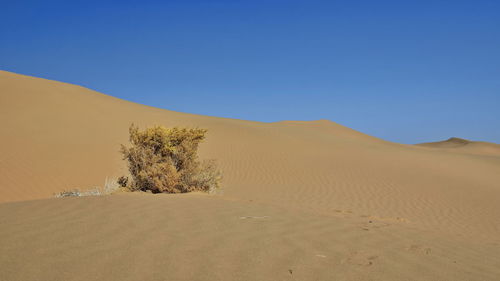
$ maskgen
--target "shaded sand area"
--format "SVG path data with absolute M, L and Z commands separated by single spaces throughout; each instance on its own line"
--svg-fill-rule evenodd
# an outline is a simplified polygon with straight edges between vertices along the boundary
M 326 120 L 264 123 L 203 116 L 158 109 L 121 100 L 78 86 L 0 71 L 0 115 L 2 122 L 0 154 L 0 267 L 0 280 L 497 280 L 500 275 L 500 155 L 480 143 L 466 149 L 404 145 L 377 139 Z M 99 197 L 52 199 L 53 193 L 75 188 L 86 189 L 102 185 L 105 179 L 125 174 L 126 169 L 118 151 L 120 143 L 127 143 L 128 126 L 133 122 L 138 125 L 195 126 L 209 129 L 207 141 L 201 147 L 201 158 L 216 158 L 224 174 L 223 193 L 218 195 L 189 194 L 167 195 L 121 194 Z

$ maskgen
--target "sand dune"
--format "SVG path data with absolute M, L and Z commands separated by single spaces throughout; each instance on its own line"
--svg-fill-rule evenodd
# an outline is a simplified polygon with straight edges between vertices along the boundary
M 500 144 L 493 143 L 489 142 L 476 141 L 472 141 L 460 138 L 453 137 L 443 141 L 423 143 L 417 145 L 436 149 L 440 149 L 444 151 L 458 152 L 463 153 L 477 154 L 488 155 L 495 155 L 500 156 Z
M 0 111 L 2 123 L 0 154 L 0 201 L 9 203 L 0 204 L 0 263 L 0 280 L 322 280 L 334 278 L 341 280 L 497 280 L 500 272 L 500 156 L 495 149 L 484 149 L 484 143 L 473 143 L 451 148 L 404 145 L 377 139 L 327 120 L 266 123 L 203 116 L 158 109 L 121 100 L 78 86 L 0 71 Z M 119 144 L 127 142 L 128 127 L 132 122 L 139 125 L 196 126 L 210 129 L 207 140 L 201 147 L 201 157 L 217 158 L 224 173 L 223 195 L 210 196 L 193 194 L 175 196 L 130 194 L 91 198 L 50 199 L 12 203 L 16 201 L 51 198 L 54 192 L 75 188 L 85 189 L 102 185 L 106 177 L 116 177 L 127 172 L 118 152 Z M 240 219 L 247 216 L 260 218 Z

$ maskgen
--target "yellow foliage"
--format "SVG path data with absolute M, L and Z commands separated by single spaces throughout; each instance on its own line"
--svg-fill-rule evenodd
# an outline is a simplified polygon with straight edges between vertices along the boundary
M 198 146 L 205 138 L 206 129 L 193 128 L 168 128 L 157 126 L 140 131 L 138 127 L 131 125 L 129 130 L 131 147 L 127 147 L 123 145 L 121 151 L 127 162 L 132 179 L 128 188 L 135 190 L 150 191 L 154 193 L 180 193 L 199 190 L 210 192 L 218 188 L 221 179 L 221 175 L 213 161 L 199 162 L 197 154 Z

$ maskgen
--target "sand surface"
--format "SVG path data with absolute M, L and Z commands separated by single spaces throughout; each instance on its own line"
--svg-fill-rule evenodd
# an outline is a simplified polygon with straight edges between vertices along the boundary
M 493 155 L 500 156 L 500 144 L 492 143 L 491 142 L 473 141 L 468 140 L 454 137 L 448 139 L 443 141 L 422 143 L 417 145 L 424 147 L 432 148 L 457 153 L 464 153 L 486 155 Z
M 0 280 L 499 280 L 500 272 L 500 154 L 496 144 L 477 142 L 460 146 L 423 145 L 415 146 L 392 143 L 363 134 L 327 120 L 264 123 L 187 114 L 149 107 L 121 100 L 78 86 L 0 71 L 0 141 Z M 193 194 L 165 195 L 122 194 L 98 197 L 51 199 L 53 193 L 75 188 L 86 189 L 103 185 L 106 178 L 114 178 L 127 172 L 119 153 L 119 144 L 127 142 L 128 127 L 132 122 L 139 125 L 194 126 L 210 129 L 207 140 L 201 147 L 201 157 L 217 159 L 224 174 L 223 193 L 216 195 Z

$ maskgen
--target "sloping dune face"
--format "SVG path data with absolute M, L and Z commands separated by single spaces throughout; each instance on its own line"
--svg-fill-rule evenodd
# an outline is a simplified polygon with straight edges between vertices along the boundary
M 278 250 L 299 258 L 304 251 L 315 250 L 307 264 L 322 268 L 322 276 L 310 271 L 304 274 L 305 281 L 334 275 L 330 271 L 359 280 L 472 280 L 495 280 L 500 263 L 500 157 L 495 153 L 457 153 L 451 150 L 397 144 L 378 139 L 325 120 L 307 122 L 291 121 L 264 123 L 186 114 L 140 105 L 115 98 L 78 86 L 0 71 L 0 115 L 2 122 L 0 154 L 0 202 L 50 198 L 56 192 L 73 188 L 86 189 L 103 185 L 105 178 L 115 178 L 126 173 L 125 163 L 120 159 L 119 146 L 128 142 L 128 126 L 133 122 L 141 127 L 156 125 L 201 127 L 209 130 L 207 139 L 201 148 L 201 158 L 216 158 L 224 174 L 223 195 L 186 197 L 121 195 L 98 198 L 77 198 L 1 204 L 2 241 L 0 251 L 21 254 L 18 258 L 4 256 L 0 265 L 12 271 L 0 271 L 15 280 L 31 280 L 14 269 L 23 265 L 22 254 L 30 251 L 27 241 L 44 246 L 37 255 L 48 269 L 58 263 L 57 259 L 44 259 L 46 255 L 54 256 L 61 250 L 48 234 L 77 225 L 87 232 L 96 228 L 97 234 L 84 241 L 109 241 L 110 250 L 121 249 L 120 242 L 152 243 L 140 239 L 148 235 L 144 228 L 121 233 L 120 209 L 126 206 L 139 210 L 136 216 L 131 211 L 126 220 L 131 225 L 142 225 L 141 214 L 148 218 L 144 226 L 158 234 L 175 229 L 176 219 L 169 225 L 160 216 L 147 214 L 169 213 L 168 219 L 176 217 L 169 206 L 186 210 L 206 207 L 213 211 L 192 214 L 233 229 L 236 234 L 229 243 L 235 243 L 243 256 L 254 250 L 265 257 L 261 260 L 242 260 L 238 268 L 224 271 L 224 265 L 214 264 L 215 269 L 197 267 L 206 277 L 189 278 L 190 268 L 170 267 L 184 273 L 169 275 L 173 281 L 183 275 L 186 280 L 257 280 L 242 265 L 248 262 L 265 272 L 273 269 L 264 266 L 274 260 L 273 254 L 262 250 L 274 247 L 259 230 L 268 228 L 255 227 L 255 233 L 247 226 L 234 224 L 240 222 L 239 216 L 250 216 L 249 221 L 259 223 L 268 217 L 277 218 L 283 227 L 269 226 L 270 236 L 279 245 Z M 431 260 L 435 275 L 420 278 L 397 274 L 409 271 L 408 262 L 418 264 L 416 274 L 431 266 L 425 259 L 434 246 Z M 215 260 L 223 263 L 236 258 L 229 249 L 206 245 L 209 254 L 213 250 Z M 164 240 L 186 243 L 199 236 L 200 230 L 185 221 L 177 225 L 191 234 L 179 240 Z M 85 273 L 78 278 L 61 278 L 65 280 L 86 280 L 94 278 L 84 271 L 85 263 L 66 265 L 76 272 Z M 35 228 L 26 230 L 34 225 L 29 214 L 34 213 L 54 229 Z M 204 230 L 215 239 L 227 239 L 212 225 L 206 225 Z M 284 269 L 284 275 L 269 274 L 260 276 L 284 280 L 297 274 Z M 363 278 L 350 268 L 341 266 L 367 267 L 371 270 Z M 241 272 L 245 276 L 211 276 L 209 272 Z M 294 237 L 296 214 L 304 214 L 298 225 L 304 232 Z M 336 263 L 324 260 L 323 246 L 332 251 Z M 328 240 L 331 235 L 337 243 L 357 246 L 333 249 Z M 113 213 L 118 221 L 103 228 L 107 213 Z M 247 238 L 264 247 L 257 250 L 243 243 Z M 62 231 L 59 238 L 63 241 L 70 241 L 72 233 Z M 33 276 L 48 271 L 39 264 L 32 272 Z M 78 216 L 72 219 L 57 215 L 59 210 Z M 218 216 L 235 218 L 238 220 L 215 222 Z M 311 241 L 303 250 L 295 239 Z M 456 249 L 463 252 L 453 260 L 448 254 Z M 76 251 L 68 256 L 77 262 L 82 252 Z M 157 249 L 181 251 L 163 243 Z M 126 255 L 147 254 L 139 247 Z M 87 249 L 90 256 L 100 250 L 95 245 Z M 283 236 L 291 235 L 292 243 L 277 240 Z M 120 232 L 117 241 L 105 235 Z M 188 252 L 183 252 L 180 260 L 189 260 Z M 67 247 L 77 247 L 78 241 L 68 242 Z M 385 263 L 385 270 L 371 265 Z M 383 259 L 380 251 L 394 259 Z M 459 269 L 450 263 L 462 262 Z M 398 248 L 404 252 L 404 256 L 397 256 Z M 444 276 L 436 273 L 448 268 Z M 296 259 L 282 264 L 297 264 Z M 320 237 L 316 245 L 314 238 L 317 233 Z M 103 268 L 100 277 L 107 279 Z M 390 270 L 392 265 L 398 266 L 395 272 Z M 164 280 L 152 277 L 143 280 Z M 374 279 L 370 272 L 380 274 Z M 391 272 L 391 277 L 380 272 Z M 487 257 L 488 263 L 480 264 Z M 18 248 L 13 245 L 28 245 Z

